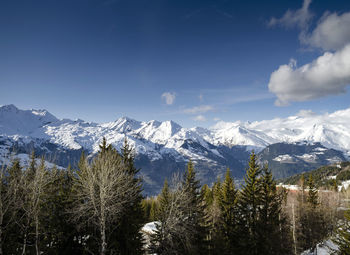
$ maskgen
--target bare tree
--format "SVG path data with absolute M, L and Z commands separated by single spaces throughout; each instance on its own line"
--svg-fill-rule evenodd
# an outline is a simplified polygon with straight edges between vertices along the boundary
M 42 156 L 39 166 L 37 168 L 35 163 L 35 159 L 32 155 L 32 159 L 31 166 L 26 171 L 22 189 L 24 192 L 21 205 L 23 213 L 22 217 L 23 221 L 22 225 L 24 232 L 22 254 L 26 254 L 26 247 L 28 238 L 29 230 L 31 225 L 34 225 L 34 231 L 35 253 L 39 255 L 41 254 L 39 242 L 40 242 L 40 224 L 41 206 L 44 202 L 43 197 L 45 193 L 45 189 L 54 179 L 55 174 L 48 171 L 45 165 L 45 161 Z
M 128 172 L 121 157 L 116 150 L 110 147 L 104 147 L 95 159 L 90 164 L 85 158 L 79 163 L 80 170 L 76 179 L 75 187 L 76 195 L 76 205 L 73 212 L 73 221 L 80 223 L 86 223 L 93 224 L 99 231 L 100 235 L 99 239 L 100 249 L 100 255 L 106 254 L 108 244 L 107 244 L 109 228 L 114 227 L 123 214 L 126 206 L 138 196 L 137 183 L 134 182 L 133 175 Z

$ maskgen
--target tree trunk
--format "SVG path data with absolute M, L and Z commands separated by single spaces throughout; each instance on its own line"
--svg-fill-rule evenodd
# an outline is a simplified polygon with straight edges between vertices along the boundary
M 36 216 L 35 223 L 36 228 L 35 231 L 35 243 L 36 255 L 40 255 L 39 242 L 39 227 L 38 216 Z
M 2 230 L 0 226 L 0 255 L 4 254 L 3 253 L 2 246 Z
M 23 242 L 22 255 L 25 255 L 26 251 L 27 236 L 27 235 L 25 232 Z
M 102 216 L 101 223 L 101 255 L 105 255 L 106 253 L 107 244 L 106 241 L 106 230 L 104 218 Z
M 293 238 L 294 250 L 294 254 L 297 255 L 297 251 L 296 236 L 296 224 L 295 215 L 294 202 L 292 205 L 292 213 L 293 227 L 292 232 Z

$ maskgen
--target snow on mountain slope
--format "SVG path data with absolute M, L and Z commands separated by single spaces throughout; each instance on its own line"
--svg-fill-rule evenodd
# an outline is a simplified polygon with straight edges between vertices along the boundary
M 172 154 L 177 157 L 181 155 L 188 157 L 205 159 L 207 155 L 183 146 L 187 140 L 196 141 L 208 154 L 208 150 L 219 157 L 223 156 L 211 145 L 217 145 L 233 146 L 238 145 L 260 150 L 271 144 L 282 142 L 293 143 L 305 141 L 309 143 L 319 142 L 326 147 L 343 151 L 350 157 L 350 108 L 329 114 L 305 116 L 293 116 L 283 119 L 278 118 L 256 122 L 220 122 L 210 129 L 197 127 L 188 129 L 184 128 L 172 121 L 159 122 L 154 120 L 146 122 L 141 122 L 125 117 L 120 118 L 115 121 L 101 124 L 79 120 L 75 121 L 65 119 L 59 120 L 45 110 L 19 110 L 13 105 L 0 106 L 0 135 L 10 137 L 15 140 L 21 138 L 29 139 L 34 138 L 45 139 L 55 144 L 71 149 L 79 149 L 83 148 L 92 152 L 96 152 L 103 136 L 118 149 L 126 137 L 135 148 L 137 153 L 146 154 L 155 160 L 161 158 L 163 154 Z
M 229 144 L 238 144 L 256 146 L 261 147 L 278 142 L 283 142 L 292 143 L 306 141 L 310 143 L 320 142 L 325 147 L 343 151 L 350 157 L 350 108 L 329 114 L 305 116 L 293 116 L 283 119 L 279 118 L 268 120 L 252 122 L 231 122 L 233 123 L 221 122 L 217 123 L 211 130 L 213 131 L 214 143 Z
M 13 105 L 6 105 L 1 107 L 0 108 L 0 134 L 13 135 L 19 134 L 24 135 L 30 135 L 34 132 L 39 128 L 47 124 L 54 123 L 59 120 L 51 114 L 45 110 L 20 110 Z

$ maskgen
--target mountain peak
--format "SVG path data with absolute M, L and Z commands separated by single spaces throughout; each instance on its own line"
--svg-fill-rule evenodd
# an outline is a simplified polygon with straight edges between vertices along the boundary
M 11 104 L 7 105 L 4 105 L 0 106 L 0 112 L 17 112 L 18 110 L 18 109 L 15 105 Z

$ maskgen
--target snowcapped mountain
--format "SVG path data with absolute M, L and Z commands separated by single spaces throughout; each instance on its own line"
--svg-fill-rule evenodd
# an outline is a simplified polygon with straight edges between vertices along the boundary
M 301 116 L 294 116 L 284 119 L 276 119 L 257 122 L 219 122 L 213 127 L 208 129 L 197 127 L 187 129 L 172 121 L 161 122 L 154 120 L 146 122 L 137 121 L 126 117 L 119 118 L 115 121 L 101 124 L 80 120 L 58 119 L 46 110 L 21 110 L 13 105 L 0 106 L 0 154 L 3 158 L 10 150 L 19 153 L 27 153 L 34 149 L 39 154 L 45 155 L 52 159 L 61 166 L 66 166 L 70 163 L 74 165 L 78 160 L 82 150 L 96 154 L 103 137 L 119 150 L 126 138 L 135 149 L 137 162 L 147 186 L 160 188 L 165 176 L 169 176 L 175 171 L 183 170 L 186 163 L 189 159 L 193 160 L 200 170 L 199 174 L 203 181 L 210 183 L 223 174 L 227 166 L 231 168 L 235 177 L 241 177 L 244 172 L 250 149 L 261 151 L 268 146 L 278 143 L 294 144 L 302 142 L 308 144 L 319 143 L 324 150 L 333 149 L 350 157 L 350 108 L 330 114 Z M 287 154 L 283 151 L 279 152 L 274 150 L 274 159 Z M 325 152 L 321 150 L 317 156 Z

